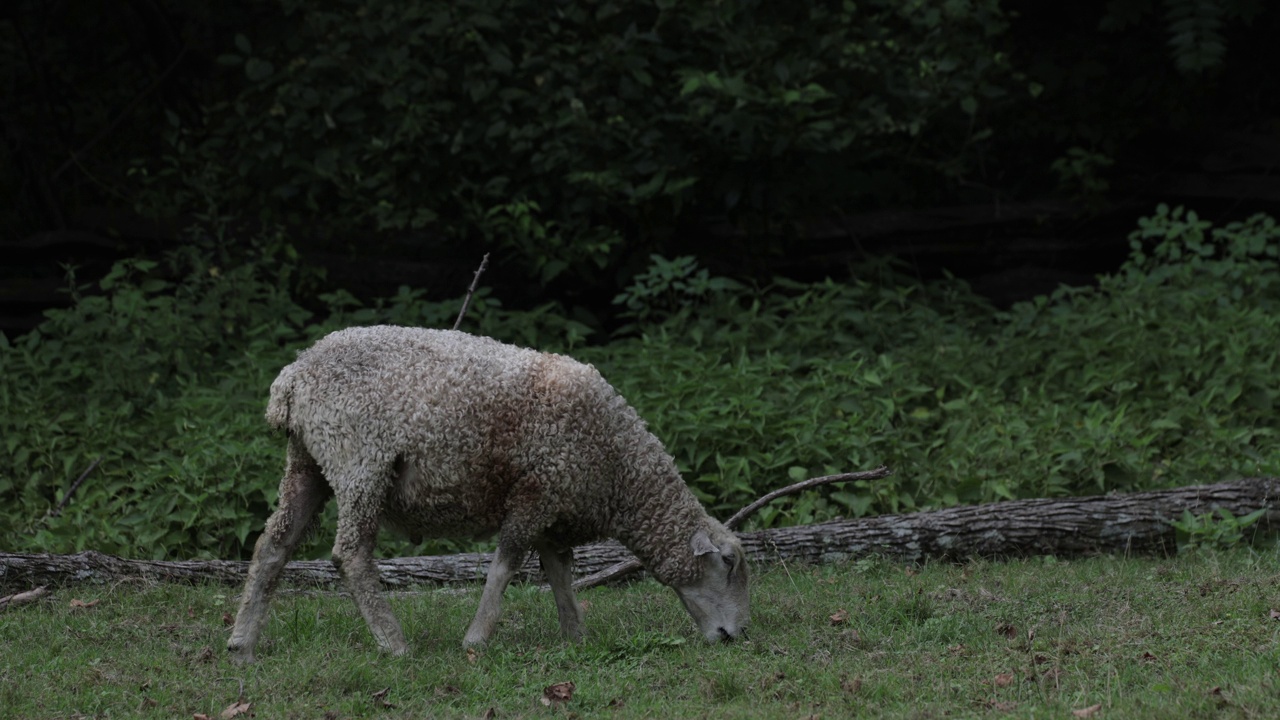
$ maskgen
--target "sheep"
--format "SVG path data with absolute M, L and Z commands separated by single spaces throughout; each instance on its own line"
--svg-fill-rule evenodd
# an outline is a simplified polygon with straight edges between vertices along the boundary
M 572 642 L 583 638 L 583 617 L 572 588 L 573 546 L 612 536 L 633 552 L 655 579 L 673 588 L 708 643 L 741 637 L 749 620 L 747 565 L 739 539 L 706 512 L 680 477 L 674 461 L 637 413 L 591 365 L 461 332 L 389 326 L 342 329 L 323 338 L 283 369 L 272 385 L 266 416 L 270 425 L 287 433 L 287 460 L 276 509 L 258 538 L 228 648 L 237 663 L 250 663 L 280 571 L 330 496 L 336 496 L 338 516 L 332 559 L 381 650 L 396 656 L 408 652 L 402 630 L 381 590 L 372 554 L 380 524 L 419 537 L 499 537 L 478 609 L 464 636 L 464 647 L 483 646 L 492 636 L 499 616 L 501 596 L 530 549 L 537 552 L 553 594 L 562 634 Z

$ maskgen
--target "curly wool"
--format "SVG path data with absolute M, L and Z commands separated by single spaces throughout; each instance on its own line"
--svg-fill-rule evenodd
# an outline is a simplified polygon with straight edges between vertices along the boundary
M 356 511 L 371 523 L 385 522 L 415 536 L 446 537 L 501 535 L 500 541 L 520 551 L 538 537 L 563 547 L 615 536 L 664 584 L 677 585 L 696 581 L 701 571 L 688 542 L 701 529 L 715 538 L 730 534 L 720 523 L 709 517 L 681 479 L 671 457 L 635 411 L 593 367 L 562 356 L 517 347 L 456 331 L 379 326 L 347 329 L 330 334 L 305 351 L 273 383 L 266 417 L 273 426 L 284 429 L 315 459 L 340 502 L 344 496 L 382 498 L 381 505 L 360 507 Z

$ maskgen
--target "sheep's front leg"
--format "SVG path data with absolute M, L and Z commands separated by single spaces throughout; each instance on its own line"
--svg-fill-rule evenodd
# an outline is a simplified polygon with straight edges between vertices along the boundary
M 516 573 L 525 555 L 525 549 L 513 549 L 506 543 L 500 542 L 489 568 L 479 607 L 476 614 L 465 635 L 463 645 L 469 647 L 484 645 L 493 634 L 500 614 L 502 594 Z
M 545 576 L 553 592 L 562 634 L 568 639 L 575 642 L 580 641 L 584 634 L 583 612 L 574 594 L 572 573 L 573 553 L 572 547 L 559 551 L 540 542 L 536 547 L 541 561 Z
M 297 441 L 290 441 L 285 475 L 281 482 L 277 509 L 268 520 L 264 531 L 257 541 L 232 633 L 227 645 L 235 664 L 244 664 L 254 662 L 254 650 L 266 618 L 267 608 L 281 571 L 330 495 L 330 491 L 316 462 Z
M 373 558 L 380 516 L 380 493 L 375 490 L 376 483 L 356 483 L 345 484 L 346 495 L 340 494 L 336 538 L 332 553 L 332 559 L 381 650 L 396 656 L 407 654 L 408 648 L 401 628 L 381 590 L 380 576 Z

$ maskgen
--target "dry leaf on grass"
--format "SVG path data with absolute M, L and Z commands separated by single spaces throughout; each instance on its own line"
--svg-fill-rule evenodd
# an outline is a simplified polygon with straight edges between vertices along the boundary
M 97 599 L 87 602 L 77 599 L 72 599 L 69 604 L 69 607 L 74 608 L 91 608 L 97 605 L 101 601 Z
M 837 612 L 829 616 L 831 625 L 838 625 L 844 623 L 849 618 L 849 613 L 843 609 L 839 609 Z
M 1092 716 L 1102 708 L 1102 704 L 1100 703 L 1094 705 L 1072 711 L 1073 716 L 1081 718 L 1087 718 Z
M 391 687 L 388 686 L 382 690 L 372 693 L 371 697 L 383 708 L 392 708 L 395 706 L 386 699 Z
M 210 716 L 206 714 L 202 713 L 195 713 L 192 720 L 211 720 Z
M 572 699 L 575 688 L 575 684 L 571 681 L 567 681 L 547 686 L 543 691 L 543 695 L 541 699 L 542 704 L 549 706 L 559 705 L 567 702 Z
M 841 680 L 841 687 L 844 692 L 851 694 L 857 694 L 862 686 L 862 679 L 859 677 L 855 677 L 851 679 L 844 675 Z
M 222 616 L 222 622 L 224 626 L 230 626 L 234 624 L 234 616 L 228 612 L 224 612 Z
M 1009 687 L 1013 682 L 1015 677 L 1013 673 L 1001 673 L 994 677 L 994 683 L 996 687 Z
M 244 715 L 252 718 L 251 707 L 251 703 L 243 701 L 237 701 L 223 710 L 219 716 L 222 720 L 229 720 Z

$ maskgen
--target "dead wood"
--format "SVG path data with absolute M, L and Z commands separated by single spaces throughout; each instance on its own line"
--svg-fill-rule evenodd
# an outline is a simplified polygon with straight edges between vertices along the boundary
M 465 296 L 459 313 L 452 328 L 454 330 L 458 330 L 468 310 L 473 295 L 476 290 L 479 279 L 487 267 L 490 253 L 486 253 L 482 258 L 481 262 L 474 274 L 473 279 L 469 287 Z
M 1180 518 L 1184 510 L 1200 516 L 1221 507 L 1238 517 L 1263 508 L 1268 511 L 1254 528 L 1264 533 L 1280 530 L 1280 478 L 1255 478 L 1215 484 L 1118 495 L 1011 501 L 907 514 L 832 521 L 810 525 L 742 533 L 744 547 L 755 564 L 843 562 L 876 554 L 909 564 L 927 559 L 1002 558 L 1041 555 L 1069 557 L 1107 553 L 1165 554 L 1177 551 L 1175 532 L 1168 522 Z M 90 551 L 72 555 L 0 554 L 0 589 L 84 582 L 110 582 L 132 578 L 153 581 L 203 582 L 241 586 L 248 563 L 240 561 L 158 561 L 128 560 Z M 383 580 L 388 587 L 483 581 L 490 557 L 486 552 L 455 555 L 378 560 Z M 579 547 L 575 553 L 578 573 L 593 574 L 632 557 L 619 543 L 612 542 Z M 314 586 L 336 586 L 339 578 L 330 560 L 290 562 L 282 575 L 287 583 Z M 520 580 L 541 580 L 537 561 L 530 559 L 521 570 Z
M 40 586 L 28 591 L 9 595 L 0 598 L 0 610 L 37 600 L 47 594 L 47 590 L 45 586 Z

